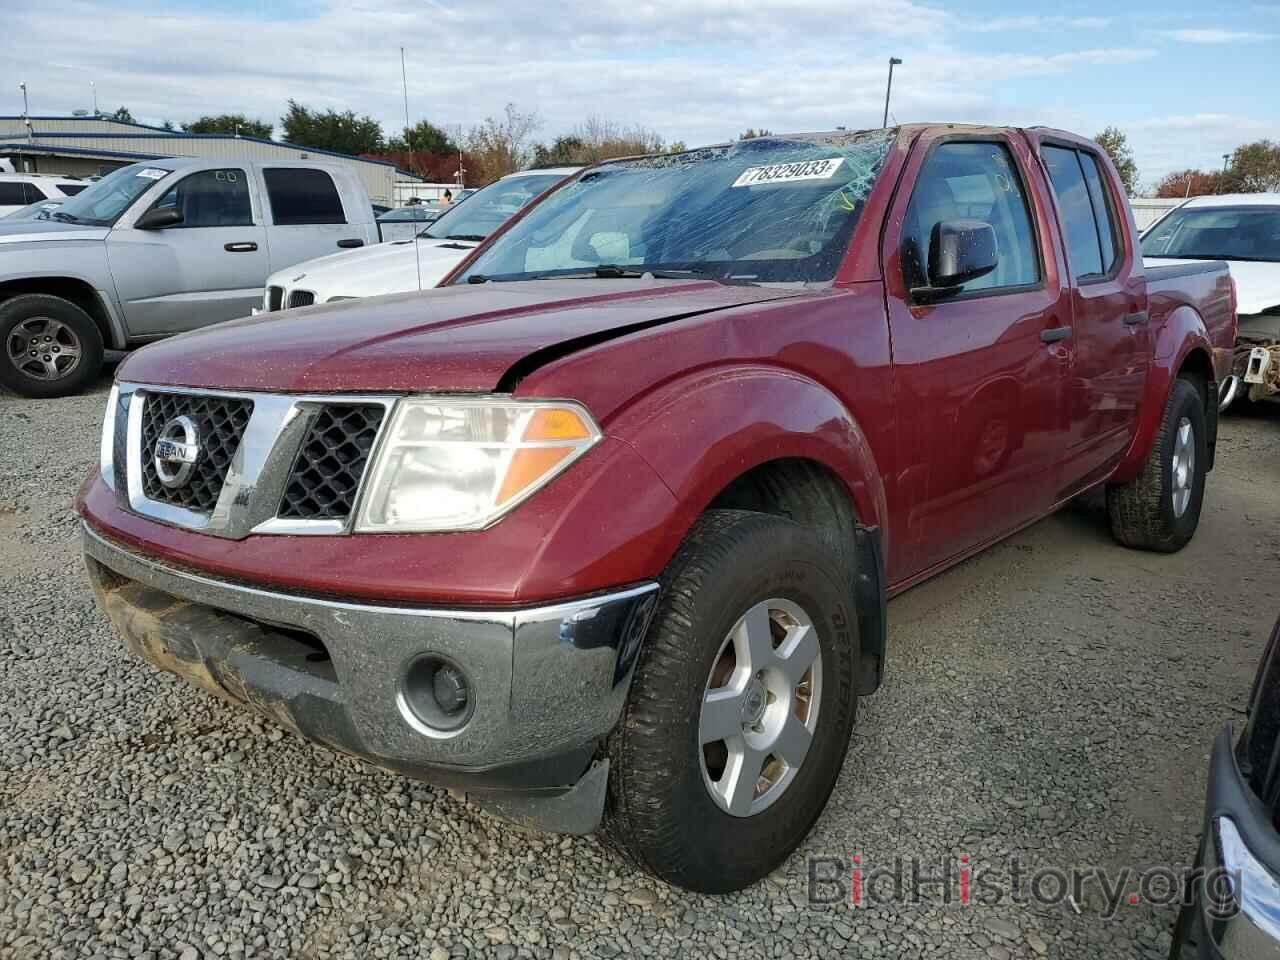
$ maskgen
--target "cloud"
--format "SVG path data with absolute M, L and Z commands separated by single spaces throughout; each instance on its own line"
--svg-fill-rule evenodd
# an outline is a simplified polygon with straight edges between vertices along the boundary
M 976 33 L 992 33 L 1010 31 L 1043 31 L 1069 29 L 1088 30 L 1104 29 L 1112 23 L 1111 18 L 1096 16 L 1074 17 L 1028 15 L 1018 16 L 995 17 L 984 21 L 975 20 L 968 16 L 956 17 L 957 25 Z
M 1237 31 L 1213 28 L 1190 28 L 1174 30 L 1160 31 L 1160 35 L 1180 42 L 1198 44 L 1227 44 L 1241 42 L 1250 42 L 1275 38 L 1276 34 L 1250 31 Z

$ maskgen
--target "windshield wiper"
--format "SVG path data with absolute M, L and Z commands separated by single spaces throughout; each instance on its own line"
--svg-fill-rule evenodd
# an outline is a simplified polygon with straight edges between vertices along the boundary
M 446 240 L 459 241 L 468 241 L 479 242 L 486 239 L 485 235 L 463 234 L 450 234 L 445 237 Z
M 594 276 L 601 279 L 622 278 L 638 278 L 649 276 L 659 279 L 709 278 L 714 276 L 708 271 L 685 268 L 630 268 L 612 264 L 603 264 L 595 267 Z
M 59 210 L 53 210 L 48 215 L 61 222 L 76 223 L 80 223 L 79 219 L 74 216 Z

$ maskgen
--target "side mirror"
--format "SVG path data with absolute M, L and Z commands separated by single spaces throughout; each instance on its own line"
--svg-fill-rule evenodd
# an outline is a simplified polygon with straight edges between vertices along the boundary
M 957 294 L 964 284 L 993 271 L 998 263 L 998 245 L 993 227 L 985 221 L 965 219 L 944 221 L 935 224 L 931 233 L 928 263 L 929 286 L 912 288 L 912 298 L 923 303 L 938 300 Z
M 168 208 L 153 208 L 142 215 L 134 225 L 136 229 L 149 230 L 157 230 L 180 225 L 184 220 L 183 213 L 178 209 L 170 207 Z

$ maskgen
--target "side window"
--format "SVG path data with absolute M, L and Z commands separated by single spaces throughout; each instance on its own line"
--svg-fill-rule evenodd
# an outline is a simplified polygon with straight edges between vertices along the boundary
M 156 203 L 158 208 L 176 208 L 182 212 L 183 220 L 180 226 L 186 228 L 231 227 L 253 225 L 251 203 L 245 172 L 238 169 L 220 169 L 199 172 L 182 179 Z
M 35 185 L 31 183 L 25 183 L 26 191 L 27 203 L 33 203 L 48 199 L 47 194 Z
M 1103 273 L 1109 273 L 1115 265 L 1118 258 L 1117 238 L 1119 234 L 1116 216 L 1096 159 L 1092 154 L 1082 151 L 1079 155 L 1093 208 L 1098 229 L 1103 268 Z
M 907 288 L 927 285 L 930 242 L 934 226 L 945 220 L 974 219 L 991 223 L 997 239 L 998 263 L 995 270 L 964 285 L 962 293 L 1037 284 L 1041 277 L 1037 244 L 1021 179 L 1007 147 L 997 142 L 962 143 L 946 142 L 933 149 L 921 168 L 904 223 L 902 257 Z
M 345 224 L 346 220 L 338 190 L 329 174 L 321 170 L 298 168 L 269 168 L 263 171 L 273 216 L 275 225 Z
M 20 206 L 25 205 L 29 202 L 24 187 L 25 183 L 8 181 L 9 182 L 0 182 L 0 205 L 7 206 Z
M 58 188 L 65 196 L 74 196 L 83 191 L 90 184 L 84 183 L 59 183 Z
M 1076 151 L 1072 149 L 1047 146 L 1043 150 L 1043 155 L 1058 204 L 1072 269 L 1077 279 L 1102 276 L 1104 272 L 1102 250 L 1090 195 Z

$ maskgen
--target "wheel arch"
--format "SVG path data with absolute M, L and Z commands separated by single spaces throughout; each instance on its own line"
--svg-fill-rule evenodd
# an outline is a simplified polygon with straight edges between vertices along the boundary
M 92 283 L 82 278 L 72 276 L 52 275 L 51 276 L 29 277 L 0 281 L 0 304 L 19 296 L 31 294 L 43 294 L 62 298 L 76 305 L 92 318 L 102 337 L 104 344 L 110 348 L 121 349 L 125 348 L 125 337 L 112 308 Z

